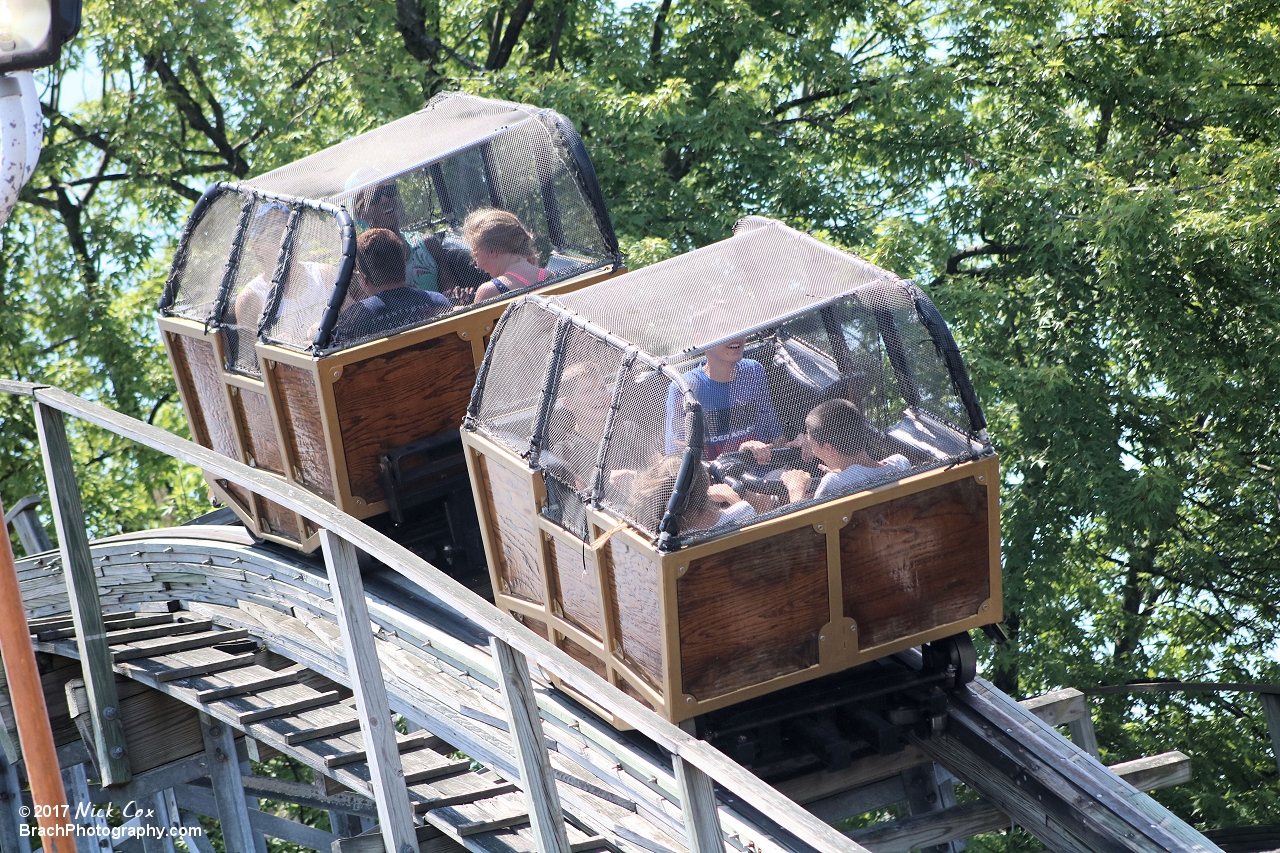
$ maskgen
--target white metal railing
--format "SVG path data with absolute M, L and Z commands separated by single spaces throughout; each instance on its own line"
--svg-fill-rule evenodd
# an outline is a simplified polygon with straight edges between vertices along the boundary
M 508 714 L 520 784 L 526 798 L 539 853 L 570 853 L 527 666 L 528 658 L 671 753 L 691 853 L 724 853 L 713 784 L 718 784 L 821 853 L 867 853 L 866 849 L 806 811 L 717 750 L 651 712 L 563 652 L 404 547 L 305 490 L 153 426 L 51 386 L 0 380 L 0 393 L 32 397 L 76 630 L 104 784 L 117 784 L 130 778 L 127 758 L 82 509 L 63 419 L 65 413 L 199 468 L 295 511 L 321 528 L 322 547 L 365 742 L 383 836 L 388 853 L 417 853 L 415 832 L 381 670 L 374 648 L 355 548 L 359 548 L 430 593 L 489 634 Z

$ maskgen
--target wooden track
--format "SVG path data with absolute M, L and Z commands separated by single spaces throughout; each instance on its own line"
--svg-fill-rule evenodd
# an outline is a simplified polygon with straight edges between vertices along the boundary
M 92 550 L 115 672 L 244 733 L 263 754 L 286 753 L 358 798 L 334 808 L 368 813 L 373 795 L 323 567 L 296 555 L 255 547 L 242 528 L 196 526 L 100 540 Z M 431 829 L 418 829 L 423 849 L 439 850 L 448 841 L 479 853 L 534 850 L 523 799 L 508 779 L 518 777 L 485 634 L 391 572 L 366 577 L 369 614 L 392 708 L 417 730 L 398 739 L 413 809 Z M 1019 811 L 1019 797 L 995 791 L 1008 775 L 983 753 L 982 727 L 993 717 L 1018 720 L 1019 733 L 1001 735 L 1017 749 L 1040 749 L 1048 742 L 1079 773 L 1091 773 L 1092 799 L 1075 778 L 1074 807 L 1098 825 L 1123 835 L 1125 821 L 1150 823 L 1142 794 L 1117 803 L 1126 786 L 1032 714 L 980 682 L 961 699 L 959 733 L 921 741 L 898 756 L 856 765 L 838 779 L 804 777 L 782 788 L 826 820 L 885 805 L 905 795 L 897 776 L 935 760 L 993 799 L 858 832 L 853 837 L 868 848 L 886 853 L 1005 826 Z M 684 853 L 687 849 L 677 779 L 662 752 L 617 732 L 556 690 L 542 688 L 537 695 L 572 849 Z M 77 656 L 59 558 L 51 553 L 18 565 L 37 650 L 65 659 Z M 730 851 L 809 850 L 766 818 L 722 795 L 718 813 Z M 1095 849 L 1215 849 L 1179 823 L 1144 835 L 1162 848 L 1137 844 Z M 212 800 L 187 784 L 179 787 L 179 807 L 196 809 Z M 1033 709 L 1054 724 L 1077 720 L 1059 703 Z M 1044 790 L 1061 796 L 1064 782 L 1051 772 L 1036 777 Z M 1058 839 L 1060 850 L 1083 849 Z M 247 776 L 250 789 L 266 784 Z

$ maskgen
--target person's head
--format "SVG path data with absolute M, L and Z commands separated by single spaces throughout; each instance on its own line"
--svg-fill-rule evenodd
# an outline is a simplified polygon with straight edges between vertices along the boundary
M 604 378 L 598 366 L 590 362 L 581 362 L 565 368 L 558 385 L 558 395 L 563 406 L 576 414 L 580 415 L 588 410 L 600 407 L 603 400 Z
M 356 267 L 364 278 L 369 291 L 375 293 L 381 290 L 403 286 L 405 281 L 405 267 L 409 252 L 407 244 L 397 232 L 381 228 L 372 228 L 361 233 L 357 239 Z
M 737 338 L 709 349 L 706 353 L 706 357 L 709 363 L 716 363 L 726 366 L 735 365 L 742 360 L 745 343 L 745 338 Z
M 261 272 L 269 280 L 275 270 L 285 229 L 290 213 L 285 205 L 276 201 L 266 201 L 258 206 L 254 213 L 249 229 L 249 246 Z
M 829 466 L 843 467 L 841 463 L 861 453 L 868 453 L 870 449 L 871 429 L 861 410 L 847 399 L 834 399 L 822 403 L 812 409 L 805 419 L 806 430 L 814 455 Z
M 533 243 L 533 236 L 515 215 L 507 211 L 492 208 L 473 211 L 465 220 L 462 229 L 462 235 L 470 247 L 476 266 L 485 272 L 496 277 L 507 271 L 503 262 L 505 256 L 515 256 L 531 260 L 538 255 Z
M 355 198 L 353 211 L 356 218 L 363 221 L 369 228 L 377 228 L 398 231 L 404 218 L 404 209 L 397 184 L 392 182 L 361 191 Z
M 683 461 L 683 454 L 672 454 L 664 457 L 638 474 L 632 485 L 633 505 L 637 520 L 650 525 L 655 529 L 661 521 L 676 484 Z M 697 526 L 697 519 L 705 513 L 709 504 L 708 493 L 710 479 L 702 464 L 696 464 L 683 515 L 682 529 L 688 529 Z

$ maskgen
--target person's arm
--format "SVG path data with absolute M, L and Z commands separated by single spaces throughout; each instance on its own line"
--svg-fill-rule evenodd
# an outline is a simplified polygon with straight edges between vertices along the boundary
M 780 476 L 781 481 L 787 486 L 789 501 L 794 503 L 806 499 L 808 495 L 808 491 L 813 478 L 806 470 L 793 469 L 783 472 Z
M 684 433 L 684 415 L 680 390 L 676 384 L 672 383 L 669 387 L 666 402 L 665 427 L 665 451 L 668 455 L 677 452 L 686 441 Z
M 499 289 L 492 279 L 477 288 L 475 295 L 473 299 L 473 304 L 477 304 L 501 295 Z

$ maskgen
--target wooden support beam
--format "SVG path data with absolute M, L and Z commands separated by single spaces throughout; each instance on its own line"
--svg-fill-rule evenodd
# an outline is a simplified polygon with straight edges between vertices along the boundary
M 53 550 L 53 545 L 38 517 L 36 508 L 43 500 L 43 495 L 27 495 L 14 504 L 4 515 L 5 523 L 13 525 L 25 552 L 29 556 Z
M 200 719 L 205 748 L 209 776 L 213 784 L 214 799 L 227 853 L 255 853 L 256 847 L 254 833 L 250 823 L 236 750 L 234 732 L 228 725 L 201 713 Z
M 1012 822 L 1010 817 L 988 802 L 976 802 L 957 805 L 938 811 L 874 825 L 849 832 L 849 836 L 876 853 L 903 853 L 936 845 L 945 845 L 956 840 L 1009 827 Z M 1139 790 L 1147 791 L 1184 783 L 1192 777 L 1190 759 L 1181 752 L 1174 751 L 1111 766 L 1111 771 Z
M 81 829 L 74 839 L 77 853 L 110 853 L 112 846 L 105 812 L 97 812 L 92 807 L 89 785 L 84 764 L 77 764 L 62 769 L 63 783 L 69 809 L 69 820 Z
M 0 749 L 0 849 L 17 853 L 31 853 L 29 837 L 21 834 L 18 827 L 26 822 L 20 811 L 22 805 L 21 786 L 16 767 L 11 759 L 16 760 L 17 756 L 10 756 L 7 749 Z M 8 743 L 8 736 L 3 739 Z
M 246 821 L 254 835 L 265 835 L 316 850 L 329 850 L 336 838 L 333 834 L 304 824 L 255 809 L 246 808 Z M 207 814 L 215 810 L 220 813 L 221 805 L 210 796 L 208 790 L 190 785 L 181 785 L 174 788 L 175 801 L 181 809 L 199 814 Z
M 943 811 L 956 805 L 953 785 L 949 777 L 945 786 L 939 784 L 937 769 L 937 765 L 931 763 L 918 766 L 903 772 L 901 779 L 906 797 L 907 813 L 913 817 L 921 817 Z M 963 846 L 958 848 L 951 839 L 935 844 L 921 847 L 922 853 L 958 853 Z
M 719 818 L 713 782 L 708 776 L 696 767 L 677 756 L 673 756 L 673 767 L 681 800 L 681 806 L 690 853 L 723 853 L 725 848 Z
M 907 769 L 930 762 L 930 758 L 915 746 L 908 745 L 898 752 L 883 756 L 875 755 L 852 762 L 849 767 L 838 771 L 821 771 L 778 783 L 775 787 L 782 794 L 799 803 L 804 804 L 823 799 L 879 781 L 897 776 Z
M 346 658 L 348 678 L 355 697 L 379 819 L 387 850 L 396 853 L 413 853 L 417 845 L 413 819 L 380 664 L 370 627 L 370 621 L 355 549 L 351 544 L 331 531 L 321 528 L 320 535 L 330 587 Z
M 1280 768 L 1280 695 L 1268 693 L 1262 693 L 1261 698 L 1273 749 L 1273 756 L 1279 770 Z
M 570 846 L 548 756 L 540 717 L 525 657 L 497 637 L 490 637 L 490 644 L 499 677 L 501 691 L 507 707 L 507 720 L 520 776 L 519 785 L 523 791 L 538 853 L 570 853 Z
M 1099 757 L 1099 749 L 1091 717 L 1091 707 L 1084 693 L 1074 688 L 1065 688 L 1036 697 L 1022 700 L 1018 703 L 1043 721 L 1052 726 L 1067 725 L 1074 743 L 1082 749 L 1095 757 Z
M 62 413 L 35 401 L 36 422 L 45 465 L 46 476 L 61 553 L 71 612 L 76 630 L 76 641 L 88 698 L 100 773 L 105 785 L 128 783 L 131 776 L 126 744 L 119 713 L 119 704 L 101 609 L 100 598 L 84 521 L 84 514 Z

